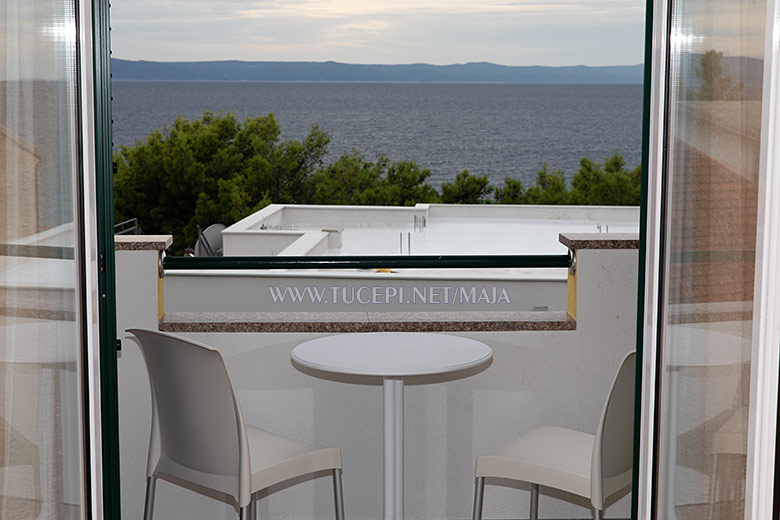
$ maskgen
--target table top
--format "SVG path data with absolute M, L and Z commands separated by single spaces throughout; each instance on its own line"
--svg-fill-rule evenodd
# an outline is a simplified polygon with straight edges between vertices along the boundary
M 475 367 L 487 362 L 492 358 L 492 350 L 485 344 L 476 340 L 446 334 L 401 332 L 380 332 L 376 333 L 350 333 L 323 337 L 305 342 L 294 348 L 291 354 L 293 361 L 305 367 L 333 373 L 387 377 L 396 377 L 441 374 Z

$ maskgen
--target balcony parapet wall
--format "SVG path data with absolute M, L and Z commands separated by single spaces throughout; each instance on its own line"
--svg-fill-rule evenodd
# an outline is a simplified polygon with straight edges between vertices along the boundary
M 582 320 L 600 319 L 598 309 L 603 309 L 611 291 L 632 292 L 636 291 L 636 280 L 638 237 L 634 234 L 572 234 L 560 234 L 559 241 L 572 251 L 576 262 L 568 275 L 565 288 L 553 281 L 540 281 L 532 290 L 540 292 L 566 292 L 565 310 L 498 310 L 487 307 L 483 310 L 442 310 L 442 305 L 431 311 L 416 309 L 404 310 L 401 305 L 388 312 L 378 305 L 355 312 L 330 312 L 321 310 L 283 311 L 250 309 L 244 300 L 271 283 L 279 284 L 300 282 L 307 283 L 324 280 L 328 283 L 366 283 L 367 278 L 346 273 L 218 273 L 180 273 L 164 280 L 160 266 L 164 249 L 172 244 L 172 236 L 116 236 L 115 247 L 131 262 L 145 261 L 141 257 L 129 260 L 138 255 L 147 256 L 149 278 L 155 280 L 157 319 L 160 330 L 172 332 L 290 332 L 453 331 L 570 331 L 582 327 Z M 406 282 L 423 284 L 431 281 L 419 273 Z M 240 287 L 250 287 L 246 295 L 237 293 Z M 384 278 L 379 281 L 379 287 L 388 282 Z M 218 296 L 220 286 L 224 294 Z
M 613 289 L 616 284 L 627 284 L 617 290 L 636 291 L 636 280 L 638 237 L 632 234 L 567 234 L 560 237 L 560 242 L 570 248 L 577 261 L 577 269 L 569 273 L 568 278 L 514 280 L 499 276 L 474 275 L 467 270 L 438 277 L 423 273 L 406 274 L 330 272 L 269 272 L 257 271 L 235 272 L 170 272 L 166 278 L 165 310 L 159 329 L 171 332 L 359 332 L 382 331 L 561 331 L 577 329 L 578 303 L 582 306 L 597 305 L 610 295 L 598 293 L 601 288 Z M 277 301 L 289 287 L 288 296 L 296 289 L 300 295 L 319 295 L 321 301 L 317 304 L 301 302 L 284 306 Z M 338 297 L 350 289 L 352 298 L 366 297 L 365 305 L 351 307 L 324 300 L 332 295 Z M 458 291 L 465 294 L 471 304 L 477 303 L 481 294 L 485 304 L 462 308 L 456 307 Z M 408 296 L 420 296 L 424 294 L 424 303 L 410 304 Z

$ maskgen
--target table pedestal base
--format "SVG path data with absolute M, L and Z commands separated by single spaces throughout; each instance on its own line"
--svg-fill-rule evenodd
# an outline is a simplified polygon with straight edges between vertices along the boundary
M 404 514 L 404 487 L 403 482 L 404 470 L 403 461 L 404 449 L 403 445 L 404 425 L 404 384 L 403 379 L 385 378 L 383 382 L 384 394 L 384 520 L 403 520 Z

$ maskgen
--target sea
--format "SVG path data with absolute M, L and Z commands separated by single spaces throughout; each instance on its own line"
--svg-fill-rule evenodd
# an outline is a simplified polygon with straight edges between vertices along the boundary
M 330 135 L 329 161 L 356 149 L 372 161 L 381 153 L 394 161 L 411 160 L 432 171 L 428 183 L 438 188 L 442 182 L 451 182 L 460 171 L 487 176 L 492 184 L 500 187 L 506 177 L 522 180 L 524 186 L 532 185 L 542 165 L 563 170 L 569 180 L 577 172 L 582 156 L 600 163 L 617 151 L 632 169 L 641 161 L 642 85 L 573 85 L 436 83 L 234 82 L 198 81 L 140 81 L 120 80 L 112 82 L 114 150 L 143 140 L 154 130 L 170 126 L 178 115 L 191 119 L 201 117 L 204 111 L 234 114 L 240 119 L 273 113 L 280 125 L 283 139 L 303 139 L 315 124 Z

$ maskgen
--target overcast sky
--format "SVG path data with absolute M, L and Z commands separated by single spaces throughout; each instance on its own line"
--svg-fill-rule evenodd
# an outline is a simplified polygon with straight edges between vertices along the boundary
M 111 0 L 113 57 L 138 60 L 185 61 L 237 59 L 251 61 L 336 61 L 354 63 L 417 63 L 446 64 L 482 61 L 511 65 L 626 65 L 642 63 L 644 38 L 644 0 L 259 0 Z

